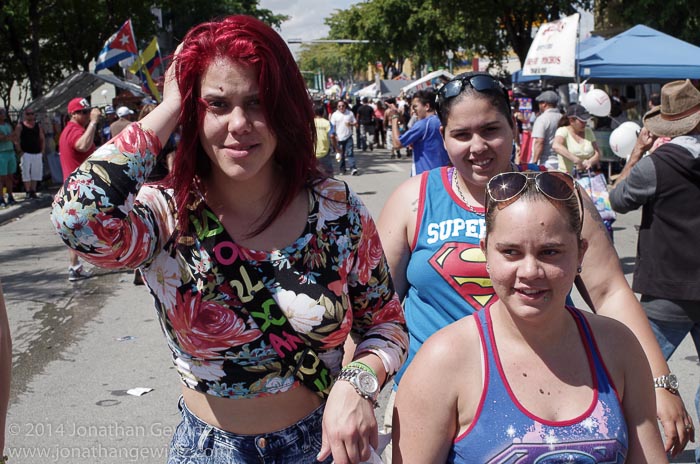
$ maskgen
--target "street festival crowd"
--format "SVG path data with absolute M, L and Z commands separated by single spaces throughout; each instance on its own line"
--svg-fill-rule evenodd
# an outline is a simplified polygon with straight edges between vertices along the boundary
M 633 286 L 627 285 L 598 201 L 580 185 L 581 178 L 600 166 L 601 150 L 591 126 L 620 123 L 629 102 L 612 93 L 610 115 L 593 116 L 583 104 L 566 105 L 555 90 L 544 90 L 536 99 L 535 117 L 521 114 L 501 81 L 485 72 L 465 72 L 431 89 L 396 98 L 312 101 L 287 45 L 275 31 L 256 19 L 233 15 L 189 30 L 165 75 L 162 103 L 96 108 L 83 98 L 70 100 L 65 121 L 36 122 L 34 111 L 25 110 L 16 128 L 0 126 L 1 177 L 9 193 L 0 206 L 16 202 L 10 186 L 19 152 L 26 200 L 36 196 L 46 144 L 59 144 L 64 184 L 54 199 L 51 221 L 70 250 L 69 281 L 90 277 L 81 260 L 106 268 L 138 270 L 134 283 L 147 285 L 183 388 L 177 403 L 182 419 L 170 443 L 168 463 L 241 462 L 419 462 L 503 462 L 527 455 L 527 462 L 668 462 L 694 440 L 695 426 L 678 392 L 679 381 L 666 362 L 689 332 L 700 349 L 700 253 L 691 247 L 700 225 L 700 92 L 690 80 L 667 83 L 652 98 L 633 147 L 605 202 L 618 213 L 643 208 Z M 394 191 L 376 221 L 342 176 L 362 175 L 353 152 L 381 149 L 371 156 L 412 159 L 411 176 Z M 6 445 L 3 430 L 9 395 L 11 347 L 7 317 L 0 287 L 0 452 Z M 375 420 L 378 394 L 385 387 L 393 389 L 383 425 Z M 570 293 L 574 284 L 590 308 L 574 308 Z M 390 444 L 379 449 L 379 436 L 391 436 Z

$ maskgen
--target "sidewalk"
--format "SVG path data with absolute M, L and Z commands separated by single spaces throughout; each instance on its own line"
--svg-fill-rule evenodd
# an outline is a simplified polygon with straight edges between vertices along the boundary
M 10 221 L 15 220 L 38 209 L 48 207 L 51 205 L 54 196 L 60 187 L 59 185 L 53 185 L 36 194 L 40 197 L 33 200 L 26 199 L 26 194 L 23 192 L 15 192 L 13 195 L 17 202 L 15 205 L 0 208 L 0 226 Z

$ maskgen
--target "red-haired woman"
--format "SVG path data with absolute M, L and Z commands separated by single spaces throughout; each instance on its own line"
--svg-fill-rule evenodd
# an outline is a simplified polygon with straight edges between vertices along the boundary
M 289 49 L 279 35 L 261 21 L 243 15 L 195 26 L 185 37 L 166 76 L 163 102 L 142 120 L 100 149 L 68 178 L 55 203 L 52 218 L 63 241 L 98 266 L 140 268 L 154 298 L 159 319 L 183 384 L 180 406 L 183 419 L 172 439 L 169 462 L 316 462 L 352 463 L 368 458 L 378 433 L 372 408 L 379 388 L 403 363 L 407 346 L 405 325 L 374 224 L 366 208 L 345 183 L 323 177 L 316 168 L 312 103 Z M 143 186 L 160 148 L 178 123 L 183 133 L 170 175 L 161 183 Z M 361 337 L 352 363 L 341 369 L 343 343 L 352 329 Z

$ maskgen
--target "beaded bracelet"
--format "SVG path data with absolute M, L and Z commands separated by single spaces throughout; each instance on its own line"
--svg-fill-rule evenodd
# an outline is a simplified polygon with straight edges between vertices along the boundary
M 377 377 L 376 373 L 372 367 L 363 362 L 359 361 L 352 361 L 342 368 L 344 369 L 357 368 L 367 372 L 370 373 L 376 377 Z

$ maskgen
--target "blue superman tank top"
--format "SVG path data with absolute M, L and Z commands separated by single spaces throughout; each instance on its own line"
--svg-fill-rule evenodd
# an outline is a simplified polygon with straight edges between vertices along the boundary
M 485 231 L 484 208 L 469 206 L 452 191 L 451 183 L 454 167 L 443 167 L 422 173 L 414 242 L 411 246 L 411 256 L 406 273 L 409 286 L 404 302 L 404 310 L 410 341 L 408 358 L 395 377 L 395 388 L 420 347 L 433 334 L 444 327 L 493 303 L 496 298 L 485 264 L 485 258 L 479 247 L 479 240 Z M 532 164 L 522 164 L 512 167 L 520 171 L 544 170 L 544 166 Z
M 473 208 L 465 203 L 453 192 L 450 182 L 453 168 L 444 167 L 422 173 L 415 237 L 411 249 L 411 257 L 407 267 L 406 276 L 409 286 L 404 302 L 404 310 L 410 338 L 409 353 L 407 360 L 399 371 L 395 379 L 397 385 L 420 347 L 432 334 L 453 322 L 482 309 L 493 301 L 495 296 L 485 265 L 485 258 L 479 247 L 479 241 L 485 229 L 483 208 Z
M 587 322 L 577 309 L 567 307 L 577 324 L 581 338 L 587 351 L 594 385 L 594 397 L 589 409 L 577 418 L 560 422 L 547 421 L 536 417 L 525 409 L 514 396 L 508 385 L 502 370 L 497 348 L 493 343 L 493 333 L 489 309 L 477 314 L 482 345 L 487 360 L 485 374 L 486 386 L 472 426 L 454 441 L 447 462 L 452 463 L 473 463 L 564 464 L 624 463 L 628 447 L 628 432 L 620 401 L 605 367 Z

